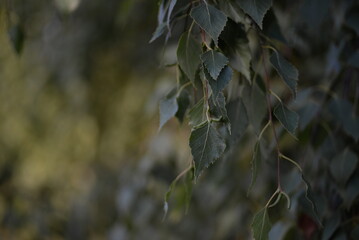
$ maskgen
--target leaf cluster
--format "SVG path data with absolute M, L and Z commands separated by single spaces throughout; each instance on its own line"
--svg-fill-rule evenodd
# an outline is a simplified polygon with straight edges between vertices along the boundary
M 344 137 L 338 142 L 336 156 L 332 159 L 328 170 L 343 192 L 353 175 L 357 176 L 357 144 L 359 133 L 357 111 L 358 91 L 347 98 L 339 98 L 333 92 L 347 69 L 343 68 L 333 77 L 327 76 L 330 88 L 320 92 L 315 84 L 309 85 L 305 91 L 298 92 L 299 71 L 289 59 L 287 42 L 280 31 L 280 27 L 274 17 L 274 21 L 264 20 L 268 12 L 268 19 L 273 18 L 273 2 L 269 0 L 247 1 L 227 1 L 194 1 L 185 6 L 185 30 L 179 39 L 177 49 L 177 68 L 178 76 L 176 97 L 167 97 L 161 101 L 160 114 L 161 122 L 160 127 L 179 112 L 183 113 L 187 111 L 188 122 L 191 128 L 189 143 L 193 159 L 191 166 L 194 170 L 193 177 L 195 182 L 203 171 L 216 161 L 227 157 L 240 141 L 246 130 L 250 129 L 255 139 L 252 161 L 252 179 L 248 192 L 254 187 L 264 160 L 264 152 L 275 156 L 277 190 L 264 207 L 254 216 L 252 226 L 254 239 L 268 239 L 271 228 L 268 209 L 277 205 L 283 195 L 290 206 L 290 201 L 298 201 L 304 198 L 307 202 L 303 203 L 305 216 L 309 215 L 318 231 L 322 231 L 326 216 L 322 209 L 317 208 L 318 198 L 299 163 L 284 154 L 283 142 L 291 138 L 299 145 L 309 148 L 319 154 L 324 145 L 331 141 L 334 133 L 330 126 L 335 126 Z M 280 177 L 285 174 L 280 170 L 284 162 L 289 163 L 300 177 L 302 188 L 297 194 L 287 189 Z M 357 68 L 355 61 L 358 51 L 348 58 L 349 69 Z M 186 105 L 180 104 L 178 98 L 185 87 L 187 94 Z M 357 191 L 348 193 L 353 196 L 344 204 L 350 208 L 353 201 L 358 195 Z M 161 1 L 161 6 L 172 3 L 172 1 Z M 352 31 L 348 38 L 353 38 Z M 311 139 L 304 135 L 311 134 Z M 268 26 L 273 25 L 270 32 Z M 154 37 L 160 37 L 155 32 Z M 336 63 L 329 63 L 329 67 Z M 278 198 L 272 203 L 274 197 Z M 236 108 L 231 107 L 235 103 Z

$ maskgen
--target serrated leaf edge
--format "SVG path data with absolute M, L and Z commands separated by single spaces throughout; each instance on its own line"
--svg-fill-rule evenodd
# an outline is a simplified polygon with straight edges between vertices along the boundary
M 223 69 L 227 66 L 228 66 L 229 60 L 227 56 L 226 56 L 222 53 L 217 51 L 219 54 L 220 53 L 224 56 L 226 57 L 226 63 L 224 65 L 220 70 L 218 76 L 215 78 L 213 78 L 213 75 L 212 77 L 209 71 L 209 67 L 206 63 L 202 58 L 203 55 L 208 52 L 212 52 L 216 52 L 216 51 L 212 50 L 209 50 L 201 54 L 200 58 L 205 68 L 206 69 L 207 69 L 208 74 L 211 76 L 213 80 L 217 81 L 218 78 Z M 213 63 L 214 61 L 214 57 L 213 53 L 212 53 Z
M 265 17 L 265 16 L 270 9 L 272 8 L 273 2 L 272 0 L 271 1 L 271 6 L 264 12 L 263 17 L 259 25 L 253 18 L 252 18 L 250 14 L 246 11 L 239 5 L 240 9 L 244 11 L 243 12 L 249 16 L 252 21 L 258 25 L 261 30 L 263 29 L 263 21 Z
M 218 45 L 218 41 L 219 37 L 223 31 L 227 23 L 228 19 L 227 15 L 220 10 L 216 8 L 218 10 L 224 14 L 225 17 L 226 15 L 226 21 L 223 28 L 222 29 L 219 34 L 218 38 L 216 39 L 210 34 L 206 31 L 206 32 L 214 41 L 216 45 Z M 192 9 L 190 15 L 194 21 L 198 26 L 202 26 L 192 17 Z M 208 10 L 208 5 L 206 2 L 205 4 Z M 206 11 L 209 12 L 209 11 L 210 10 Z

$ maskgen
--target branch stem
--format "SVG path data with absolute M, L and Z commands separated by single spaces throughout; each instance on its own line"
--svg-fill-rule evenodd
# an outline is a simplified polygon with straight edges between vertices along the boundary
M 270 96 L 272 92 L 271 90 L 270 83 L 269 75 L 266 67 L 265 56 L 265 52 L 261 46 L 262 56 L 262 61 L 264 72 L 265 79 L 266 95 L 266 100 L 268 112 L 269 121 L 272 128 L 274 139 L 276 144 L 277 156 L 277 182 L 278 188 L 281 192 L 280 168 L 280 155 L 279 142 L 278 138 L 273 121 L 272 110 Z
M 278 188 L 277 189 L 272 195 L 268 201 L 265 206 L 265 208 L 267 208 L 271 206 L 270 204 L 275 196 L 282 191 Z

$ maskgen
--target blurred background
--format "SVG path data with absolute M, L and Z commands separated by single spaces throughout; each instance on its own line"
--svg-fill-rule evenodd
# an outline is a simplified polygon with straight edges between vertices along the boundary
M 148 43 L 156 23 L 157 5 L 155 1 L 133 0 L 129 1 L 55 0 L 19 1 L 1 1 L 0 98 L 0 133 L 0 239 L 12 240 L 41 239 L 128 239 L 132 236 L 143 240 L 150 234 L 159 234 L 155 227 L 161 226 L 163 196 L 168 186 L 166 182 L 159 184 L 150 176 L 154 164 L 166 156 L 174 143 L 166 135 L 157 136 L 157 124 L 158 98 L 168 90 L 161 82 L 168 82 L 162 70 L 159 76 L 158 45 Z M 155 154 L 149 158 L 143 158 L 151 148 Z M 149 149 L 153 138 L 159 138 L 159 142 Z
M 167 218 L 162 222 L 164 196 L 172 180 L 187 167 L 191 159 L 188 144 L 190 129 L 174 119 L 170 121 L 162 131 L 158 133 L 158 102 L 176 83 L 176 69 L 160 67 L 165 62 L 174 63 L 176 38 L 170 41 L 164 55 L 162 50 L 163 40 L 148 44 L 157 22 L 157 1 L 139 0 L 35 0 L 5 0 L 0 2 L 0 204 L 0 239 L 11 240 L 107 239 L 111 240 L 134 239 L 248 239 L 250 235 L 250 223 L 254 211 L 264 203 L 275 186 L 273 173 L 264 172 L 251 197 L 247 198 L 246 193 L 250 180 L 250 161 L 254 140 L 252 132 L 231 155 L 208 170 L 204 177 L 194 187 L 190 205 L 186 206 L 189 190 L 187 184 L 178 184 L 171 197 Z M 283 28 L 291 34 L 285 36 L 296 50 L 293 54 L 286 48 L 287 56 L 295 56 L 297 66 L 304 77 L 302 88 L 311 81 L 320 82 L 337 76 L 340 69 L 338 60 L 342 47 L 338 38 L 322 37 L 327 33 L 335 36 L 343 24 L 344 9 L 339 27 L 332 29 L 332 22 L 326 20 L 326 16 L 336 16 L 335 7 L 338 2 L 316 14 L 300 19 L 320 18 L 319 26 L 329 30 L 319 37 L 318 32 L 299 20 L 292 15 L 299 7 L 286 1 L 279 1 L 277 15 Z M 288 141 L 287 149 L 299 151 L 294 141 Z M 278 230 L 289 229 L 288 223 L 279 222 Z M 293 28 L 295 24 L 302 26 L 302 33 Z M 311 8 L 321 9 L 321 0 Z M 297 1 L 306 4 L 311 1 Z M 317 56 L 304 63 L 311 56 Z M 322 81 L 318 76 L 325 76 Z

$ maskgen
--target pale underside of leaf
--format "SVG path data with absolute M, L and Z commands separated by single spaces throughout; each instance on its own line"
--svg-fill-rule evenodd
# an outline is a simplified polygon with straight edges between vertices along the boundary
M 171 0 L 169 6 L 167 16 L 167 21 L 166 23 L 169 30 L 170 32 L 171 30 L 170 25 L 170 21 L 173 10 L 177 2 L 177 0 Z
M 163 125 L 167 123 L 172 117 L 174 117 L 178 110 L 178 106 L 176 96 L 177 95 L 173 93 L 171 94 L 160 101 L 160 120 L 159 131 L 163 126 Z
M 152 38 L 150 39 L 149 43 L 151 43 L 161 36 L 165 31 L 166 27 L 166 24 L 165 23 L 162 23 L 158 24 L 158 25 L 154 33 L 153 34 Z
M 151 43 L 161 36 L 165 31 L 167 26 L 168 33 L 168 35 L 167 39 L 171 34 L 171 32 L 170 21 L 173 10 L 177 2 L 177 0 L 170 0 L 168 1 L 164 0 L 160 2 L 159 12 L 157 17 L 158 24 L 156 29 L 150 41 L 150 43 Z
M 169 2 L 165 0 L 161 0 L 159 8 L 159 12 L 157 16 L 157 19 L 158 23 L 162 23 L 164 21 L 166 14 L 168 10 L 169 4 Z

